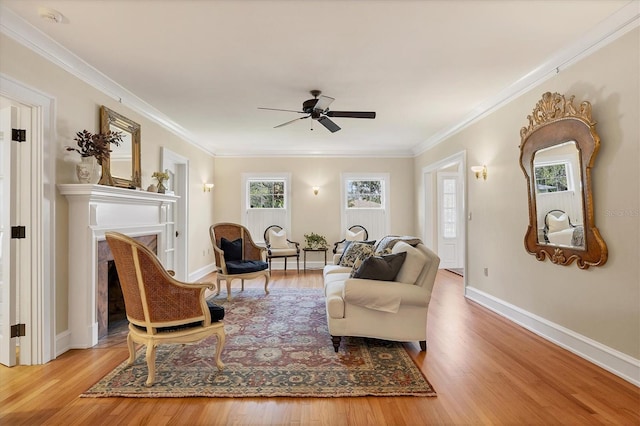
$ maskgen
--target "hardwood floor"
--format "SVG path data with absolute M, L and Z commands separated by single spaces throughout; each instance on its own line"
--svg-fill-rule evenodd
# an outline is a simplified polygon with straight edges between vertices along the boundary
M 463 297 L 462 278 L 443 269 L 438 275 L 429 312 L 427 352 L 420 352 L 417 343 L 406 343 L 409 352 L 438 393 L 438 397 L 282 398 L 186 398 L 164 399 L 108 398 L 79 398 L 80 394 L 127 358 L 127 350 L 122 333 L 103 339 L 97 347 L 86 350 L 71 350 L 45 366 L 0 367 L 0 425 L 113 425 L 117 424 L 146 425 L 268 424 L 274 425 L 385 425 L 453 424 L 459 425 L 496 424 L 518 425 L 523 424 L 545 425 L 552 424 L 582 425 L 599 424 L 640 425 L 640 389 L 629 383 L 515 325 Z M 271 287 L 322 287 L 321 271 L 303 273 L 274 271 Z M 262 288 L 261 281 L 246 286 Z

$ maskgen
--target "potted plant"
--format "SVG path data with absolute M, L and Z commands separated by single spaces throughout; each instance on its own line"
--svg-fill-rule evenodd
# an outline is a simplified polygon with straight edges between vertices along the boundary
M 156 179 L 158 183 L 157 188 L 157 192 L 160 193 L 165 193 L 166 189 L 166 188 L 163 184 L 164 181 L 169 179 L 169 177 L 168 173 L 164 172 L 154 172 L 151 177 Z
M 304 234 L 304 236 L 307 248 L 311 248 L 315 249 L 320 248 L 327 248 L 327 242 L 324 236 L 317 234 L 313 232 L 309 234 Z
M 96 161 L 98 165 L 102 165 L 103 161 L 109 157 L 111 151 L 110 144 L 117 146 L 123 142 L 122 133 L 117 131 L 110 131 L 105 134 L 101 133 L 93 134 L 86 130 L 77 133 L 74 139 L 77 143 L 77 147 L 67 146 L 66 151 L 74 151 L 80 154 L 81 158 L 81 162 L 76 165 L 76 171 L 78 178 L 81 183 L 90 183 Z

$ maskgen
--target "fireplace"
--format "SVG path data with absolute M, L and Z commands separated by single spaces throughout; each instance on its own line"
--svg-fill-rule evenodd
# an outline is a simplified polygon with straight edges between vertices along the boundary
M 64 344 L 68 349 L 92 347 L 98 343 L 98 338 L 108 332 L 108 303 L 109 261 L 112 257 L 104 236 L 108 230 L 122 233 L 138 240 L 152 249 L 166 268 L 173 269 L 175 252 L 174 247 L 175 232 L 174 211 L 178 196 L 154 193 L 136 190 L 89 184 L 63 184 L 58 186 L 59 191 L 67 198 L 69 207 L 68 242 L 69 272 L 68 293 L 69 309 L 67 340 Z
M 98 269 L 97 284 L 97 308 L 98 338 L 100 339 L 108 334 L 110 322 L 119 319 L 126 319 L 126 314 L 124 311 L 124 303 L 115 266 L 110 248 L 106 240 L 98 241 L 97 271 Z M 140 236 L 133 238 L 147 247 L 152 251 L 157 254 L 157 234 Z

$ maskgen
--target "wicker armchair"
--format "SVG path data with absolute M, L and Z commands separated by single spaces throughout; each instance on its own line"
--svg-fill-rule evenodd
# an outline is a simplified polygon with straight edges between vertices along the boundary
M 106 232 L 105 236 L 112 252 L 124 298 L 127 318 L 129 322 L 127 341 L 129 352 L 128 364 L 132 365 L 135 360 L 135 343 L 146 345 L 146 358 L 148 369 L 147 386 L 151 386 L 155 379 L 155 356 L 156 348 L 159 344 L 180 343 L 193 343 L 213 335 L 217 337 L 215 360 L 218 369 L 222 370 L 224 366 L 221 360 L 221 354 L 225 341 L 224 325 L 222 321 L 212 322 L 212 312 L 219 313 L 214 305 L 209 306 L 205 298 L 205 288 L 213 289 L 214 283 L 204 283 L 190 284 L 175 280 L 163 267 L 153 252 L 130 237 L 116 232 Z
M 227 300 L 231 300 L 231 282 L 235 279 L 241 279 L 241 289 L 244 290 L 244 280 L 265 277 L 265 293 L 269 294 L 268 287 L 270 279 L 265 248 L 257 246 L 254 242 L 247 228 L 239 224 L 231 223 L 218 223 L 210 226 L 210 237 L 214 250 L 215 259 L 217 267 L 217 292 L 219 293 L 221 280 L 226 280 Z

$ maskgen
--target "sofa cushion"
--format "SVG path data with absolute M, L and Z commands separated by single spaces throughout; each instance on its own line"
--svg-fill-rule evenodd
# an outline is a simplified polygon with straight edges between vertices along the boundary
M 224 257 L 225 261 L 238 261 L 242 259 L 242 246 L 243 244 L 242 237 L 232 241 L 225 239 L 227 238 L 221 237 L 221 248 L 224 253 Z
M 283 229 L 276 233 L 272 228 L 269 232 L 270 233 L 269 238 L 269 244 L 271 248 L 276 249 L 286 249 L 290 247 L 287 241 L 286 231 Z
M 368 257 L 374 253 L 373 244 L 369 244 L 368 242 L 350 242 L 344 251 L 340 259 L 339 266 L 353 266 L 354 263 L 359 257 L 362 258 Z
M 394 254 L 390 254 L 381 256 L 371 256 L 365 259 L 353 274 L 352 277 L 355 278 L 369 279 L 383 281 L 394 281 L 405 260 L 408 253 L 404 252 Z
M 407 253 L 406 258 L 395 279 L 395 281 L 410 284 L 415 284 L 426 263 L 427 259 L 425 255 L 418 249 L 404 242 L 398 242 L 393 246 L 392 253 L 398 253 L 405 252 Z
M 226 262 L 227 272 L 229 274 L 238 274 L 256 272 L 269 268 L 267 262 L 254 260 L 240 260 L 238 261 L 230 261 Z

